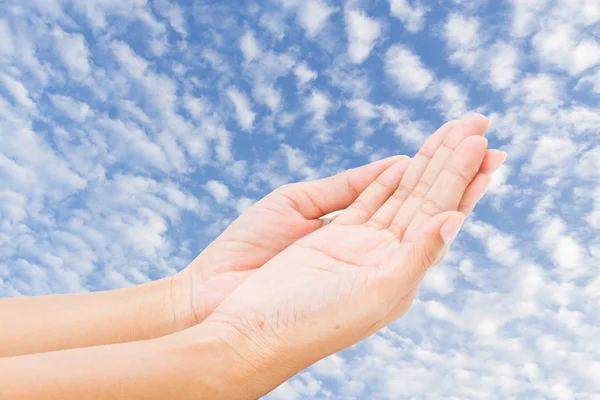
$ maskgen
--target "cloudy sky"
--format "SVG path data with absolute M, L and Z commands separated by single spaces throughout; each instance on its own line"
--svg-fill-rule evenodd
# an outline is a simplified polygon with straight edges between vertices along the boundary
M 493 186 L 464 228 L 450 256 L 426 280 L 413 308 L 404 318 L 372 338 L 323 361 L 282 385 L 267 399 L 600 399 L 600 114 L 600 2 L 596 0 L 440 0 L 434 1 L 394 0 L 334 2 L 330 0 L 215 1 L 184 0 L 4 0 L 0 5 L 0 297 L 109 289 L 148 281 L 179 271 L 246 207 L 283 183 L 316 178 L 393 154 L 413 154 L 426 137 L 445 121 L 475 110 L 491 116 L 490 145 L 509 152 L 508 164 L 496 174 Z

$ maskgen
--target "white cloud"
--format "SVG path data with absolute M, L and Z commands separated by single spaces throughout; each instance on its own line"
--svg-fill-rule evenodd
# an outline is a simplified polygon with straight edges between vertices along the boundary
M 111 48 L 115 56 L 121 64 L 127 71 L 130 74 L 134 77 L 140 79 L 144 77 L 149 67 L 149 62 L 136 54 L 126 43 L 116 41 L 111 43 Z
M 169 23 L 174 30 L 184 37 L 187 37 L 188 34 L 187 29 L 186 14 L 184 10 L 177 4 L 172 3 L 168 0 L 155 0 L 155 5 L 158 9 L 160 13 L 168 19 Z
M 546 74 L 538 74 L 536 75 L 528 76 L 520 82 L 518 89 L 524 97 L 524 101 L 529 104 L 536 104 L 543 103 L 551 105 L 558 105 L 561 101 L 561 94 L 556 77 Z
M 473 236 L 479 239 L 485 244 L 488 258 L 500 264 L 508 266 L 513 266 L 517 264 L 521 258 L 521 253 L 516 247 L 517 244 L 514 236 L 505 233 L 490 224 L 480 221 L 467 221 L 465 225 L 465 230 Z
M 571 269 L 576 268 L 581 266 L 582 258 L 582 248 L 573 238 L 566 236 L 559 239 L 554 249 L 553 255 L 555 262 L 559 267 Z
M 533 172 L 540 173 L 544 173 L 550 168 L 557 166 L 561 166 L 576 153 L 577 149 L 575 144 L 567 137 L 560 137 L 542 136 L 538 141 L 536 145 L 530 161 L 530 167 Z
M 294 73 L 297 79 L 297 84 L 299 88 L 303 87 L 309 82 L 315 79 L 319 75 L 306 64 L 307 63 L 302 62 L 297 65 L 294 69 Z
M 578 75 L 590 68 L 600 63 L 600 44 L 593 40 L 588 38 L 579 38 L 575 29 L 572 25 L 562 24 L 551 28 L 547 28 L 539 32 L 533 37 L 532 41 L 541 62 L 555 66 L 568 72 L 572 75 Z
M 311 94 L 307 100 L 306 105 L 308 111 L 312 113 L 314 120 L 319 121 L 324 119 L 328 112 L 331 106 L 331 102 L 325 93 L 317 90 L 313 90 Z
M 362 11 L 357 9 L 347 8 L 345 12 L 346 29 L 349 41 L 348 48 L 349 55 L 352 62 L 358 64 L 362 63 L 369 55 L 373 47 L 375 40 L 381 35 L 381 29 L 380 25 L 375 19 L 371 18 Z
M 584 178 L 590 178 L 595 179 L 596 177 L 600 177 L 600 146 L 595 146 L 597 147 L 592 148 L 586 152 L 578 159 L 577 164 L 575 168 L 576 173 L 580 176 Z
M 405 109 L 396 108 L 388 104 L 382 104 L 376 108 L 380 111 L 384 121 L 394 126 L 394 132 L 401 140 L 412 148 L 417 148 L 423 143 L 426 138 L 425 128 L 421 122 L 412 120 L 409 112 Z
M 0 54 L 9 56 L 13 54 L 14 50 L 14 45 L 13 36 L 9 25 L 5 20 L 1 19 L 0 22 L 0 36 L 2 39 L 0 42 Z
M 379 116 L 379 114 L 375 106 L 369 102 L 363 99 L 354 99 L 346 103 L 346 104 L 352 111 L 357 118 L 362 121 L 367 121 L 375 118 Z
M 579 89 L 587 85 L 591 85 L 591 90 L 597 94 L 600 94 L 600 69 L 592 73 L 581 78 L 578 82 L 576 88 Z
M 410 32 L 417 32 L 422 29 L 428 9 L 423 6 L 420 0 L 389 0 L 390 6 L 390 14 L 400 20 L 404 24 L 406 29 Z M 412 1 L 414 5 L 410 5 Z
M 267 11 L 262 14 L 260 18 L 259 24 L 274 37 L 277 41 L 281 41 L 285 36 L 285 34 L 287 27 L 284 17 L 282 13 L 274 12 L 269 12 Z
M 497 42 L 490 50 L 491 55 L 490 64 L 490 75 L 489 79 L 492 86 L 496 89 L 504 89 L 510 86 L 515 80 L 518 74 L 518 51 L 515 46 L 505 42 Z
M 512 23 L 512 30 L 511 34 L 515 37 L 522 37 L 532 33 L 536 28 L 542 17 L 541 13 L 545 10 L 549 3 L 549 0 L 511 0 L 513 8 Z
M 469 99 L 464 89 L 454 82 L 446 80 L 439 82 L 437 88 L 439 91 L 439 100 L 437 105 L 447 120 L 452 119 L 459 119 L 464 117 L 468 110 L 468 105 Z
M 22 105 L 29 108 L 35 108 L 35 104 L 30 97 L 28 91 L 23 84 L 19 81 L 8 75 L 0 75 L 0 79 L 5 87 L 17 102 Z
M 254 120 L 256 115 L 253 111 L 249 100 L 244 94 L 235 88 L 232 87 L 227 90 L 227 94 L 231 102 L 234 104 L 236 115 L 237 120 L 241 127 L 246 130 L 252 130 Z
M 309 38 L 315 38 L 325 25 L 331 14 L 336 11 L 336 8 L 330 6 L 326 1 L 320 0 L 307 0 L 298 6 L 296 11 L 297 15 L 298 23 L 305 29 L 306 33 Z
M 279 110 L 282 103 L 282 98 L 280 92 L 272 85 L 267 84 L 263 83 L 259 83 L 254 86 L 253 91 L 253 96 L 256 101 L 269 107 L 271 111 L 275 112 Z
M 81 102 L 77 101 L 70 97 L 57 94 L 50 95 L 50 97 L 52 102 L 56 108 L 69 118 L 79 123 L 85 122 L 86 118 L 91 114 L 91 110 L 88 104 Z
M 487 192 L 494 195 L 503 196 L 507 195 L 512 188 L 512 186 L 506 183 L 510 175 L 511 169 L 507 165 L 503 165 L 495 171 L 491 177 L 492 179 Z
M 304 153 L 299 149 L 286 145 L 282 145 L 281 148 L 284 154 L 287 161 L 287 166 L 290 171 L 296 172 L 306 167 L 307 159 Z
M 236 209 L 239 214 L 243 213 L 246 210 L 252 206 L 256 201 L 252 199 L 246 197 L 242 197 L 237 200 L 236 205 Z
M 184 107 L 190 114 L 194 119 L 200 119 L 200 117 L 204 115 L 208 107 L 206 103 L 202 98 L 198 98 L 191 95 L 187 94 L 184 99 Z
M 213 196 L 216 202 L 220 204 L 226 202 L 230 198 L 231 194 L 229 189 L 226 185 L 219 181 L 211 180 L 206 183 L 206 188 L 209 193 Z
M 572 55 L 571 70 L 571 74 L 579 74 L 600 63 L 600 44 L 596 41 L 588 39 L 584 39 L 574 47 Z
M 420 58 L 407 48 L 401 45 L 394 45 L 386 52 L 385 63 L 385 72 L 393 78 L 402 91 L 412 95 L 420 94 L 427 89 L 434 79 L 433 73 L 426 68 L 421 62 Z
M 252 31 L 248 30 L 240 40 L 240 48 L 246 61 L 246 62 L 250 62 L 254 60 L 260 56 L 262 50 L 260 45 L 257 41 Z
M 455 286 L 454 281 L 456 273 L 448 267 L 444 265 L 441 265 L 429 271 L 422 284 L 423 289 L 429 291 L 442 295 L 446 295 L 454 291 Z
M 63 62 L 70 74 L 72 79 L 80 81 L 86 78 L 91 73 L 91 68 L 89 59 L 90 55 L 84 36 L 78 33 L 67 33 L 56 27 L 53 32 L 56 51 L 57 55 Z
M 473 68 L 481 56 L 480 46 L 483 37 L 480 31 L 480 25 L 477 17 L 465 16 L 461 14 L 450 14 L 447 19 L 444 29 L 444 33 L 448 48 L 452 51 L 450 59 L 453 62 L 467 69 Z

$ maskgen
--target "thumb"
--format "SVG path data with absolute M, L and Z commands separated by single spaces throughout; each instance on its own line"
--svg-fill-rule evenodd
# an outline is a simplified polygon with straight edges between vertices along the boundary
M 421 237 L 413 243 L 412 256 L 410 260 L 411 268 L 411 277 L 415 282 L 424 275 L 427 271 L 430 268 L 440 262 L 446 249 L 451 245 L 461 228 L 465 218 L 465 214 L 455 211 L 447 211 L 439 214 L 435 216 L 424 225 Z

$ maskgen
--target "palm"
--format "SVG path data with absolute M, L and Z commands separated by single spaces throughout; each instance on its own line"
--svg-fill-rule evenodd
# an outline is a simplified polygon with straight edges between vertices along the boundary
M 395 162 L 409 157 L 395 157 L 383 160 L 319 181 L 284 186 L 265 197 L 247 210 L 235 221 L 184 271 L 196 289 L 193 295 L 195 321 L 200 322 L 213 311 L 216 306 L 244 280 L 258 268 L 296 241 L 322 227 L 324 223 L 320 218 L 326 213 L 345 208 L 383 171 Z
M 396 163 L 379 176 L 333 223 L 302 238 L 275 256 L 227 297 L 207 320 L 226 323 L 254 338 L 264 338 L 263 347 L 258 352 L 265 353 L 265 349 L 277 351 L 279 358 L 283 353 L 309 364 L 326 355 L 356 342 L 396 319 L 406 311 L 425 272 L 445 250 L 453 232 L 459 229 L 463 214 L 456 211 L 469 212 L 482 193 L 480 174 L 488 142 L 465 129 L 456 128 L 446 135 L 435 135 L 407 167 Z M 476 134 L 486 130 L 475 127 Z

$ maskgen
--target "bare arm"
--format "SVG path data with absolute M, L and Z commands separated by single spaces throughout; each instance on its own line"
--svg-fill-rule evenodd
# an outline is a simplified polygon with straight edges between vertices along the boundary
M 108 399 L 149 400 L 177 399 L 181 400 L 204 399 L 219 400 L 256 399 L 279 383 L 255 364 L 252 368 L 227 342 L 239 342 L 239 337 L 211 324 L 202 324 L 190 330 L 152 340 L 69 350 L 0 359 L 0 398 L 25 400 L 42 398 L 50 400 Z
M 166 335 L 193 325 L 181 313 L 186 308 L 181 305 L 187 289 L 172 278 L 165 278 L 157 281 L 122 289 L 101 292 L 0 299 L 0 357 L 5 357 L 83 347 L 128 342 L 154 338 Z

